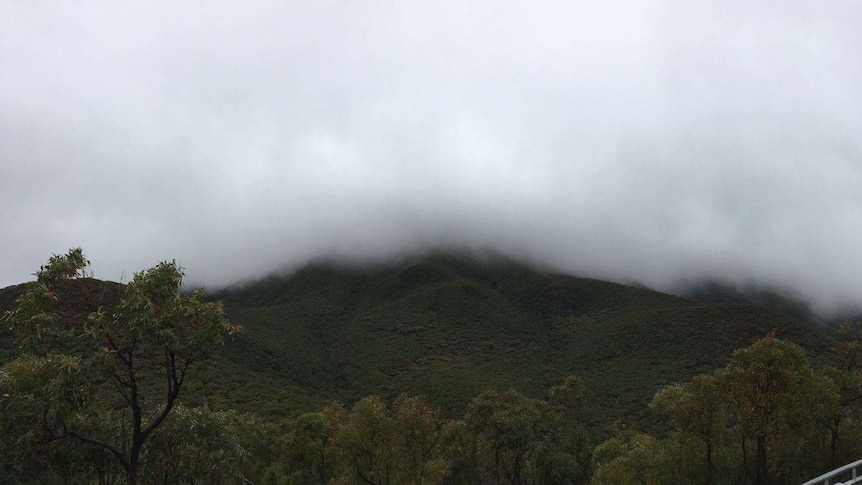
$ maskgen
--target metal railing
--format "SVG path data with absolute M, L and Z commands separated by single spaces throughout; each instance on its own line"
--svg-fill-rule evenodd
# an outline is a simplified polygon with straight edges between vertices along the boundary
M 826 473 L 802 484 L 803 485 L 849 485 L 862 483 L 862 460 L 848 464 Z M 835 481 L 840 479 L 845 481 Z

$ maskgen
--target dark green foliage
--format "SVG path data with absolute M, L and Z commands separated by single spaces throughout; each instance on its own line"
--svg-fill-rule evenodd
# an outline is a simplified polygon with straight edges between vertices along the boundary
M 718 484 L 742 481 L 740 452 L 728 409 L 685 422 L 681 420 L 714 390 L 694 383 L 667 394 L 665 411 L 684 410 L 670 421 L 647 406 L 657 391 L 727 365 L 734 349 L 746 347 L 770 332 L 801 345 L 817 364 L 838 362 L 829 379 L 837 384 L 844 408 L 813 425 L 834 430 L 832 454 L 828 433 L 821 442 L 771 446 L 780 464 L 797 459 L 795 474 L 816 468 L 816 449 L 836 460 L 853 455 L 853 444 L 862 443 L 855 393 L 862 387 L 859 371 L 832 358 L 833 336 L 778 309 L 738 303 L 704 304 L 640 288 L 543 272 L 509 261 L 436 255 L 389 265 L 344 268 L 331 263 L 312 265 L 289 277 L 274 277 L 217 293 L 229 320 L 244 327 L 244 336 L 195 369 L 184 382 L 183 410 L 161 432 L 153 434 L 141 470 L 147 480 L 156 480 L 155 470 L 174 470 L 170 475 L 227 484 L 247 479 L 258 484 L 349 483 L 370 479 L 376 483 L 438 483 L 586 484 L 597 465 L 596 483 L 612 483 L 633 467 L 653 483 L 691 482 L 697 466 L 712 461 Z M 95 447 L 70 447 L 65 439 L 16 455 L 13 439 L 38 435 L 41 429 L 6 420 L 2 433 L 3 465 L 23 478 L 41 471 L 44 483 L 84 482 L 73 477 L 105 477 L 100 483 L 114 483 L 125 474 L 112 455 Z M 84 408 L 76 399 L 99 398 L 100 405 L 67 421 L 85 433 L 123 441 L 121 403 L 64 377 L 45 399 L 3 401 L 19 415 L 61 416 L 65 411 L 53 404 Z M 98 335 L 100 318 L 145 311 L 133 301 L 116 308 L 123 286 L 78 278 L 95 291 L 76 294 L 83 307 L 70 306 L 63 320 L 85 325 Z M 31 349 L 48 342 L 74 357 L 87 356 L 86 344 L 54 341 L 63 332 L 24 342 Z M 0 290 L 0 309 L 11 309 L 26 285 Z M 0 364 L 19 355 L 6 334 L 0 333 Z M 609 438 L 615 421 L 621 431 L 593 455 L 590 441 Z M 167 339 L 184 336 L 146 331 L 148 341 L 167 346 Z M 68 370 L 51 376 L 73 375 L 78 363 L 74 359 L 55 363 Z M 38 365 L 23 365 L 32 377 L 54 364 L 40 360 Z M 158 389 L 164 380 L 143 378 L 142 390 Z M 74 303 L 72 288 L 57 287 L 57 295 Z M 403 461 L 429 465 L 408 470 L 394 465 Z M 202 469 L 207 460 L 225 464 L 223 468 Z M 94 307 L 85 295 L 104 295 Z M 202 440 L 213 445 L 213 450 L 199 448 Z M 90 312 L 101 307 L 103 312 L 90 320 Z M 326 405 L 337 399 L 352 406 Z M 811 399 L 809 408 L 827 404 Z
M 166 424 L 155 432 L 142 459 L 142 482 L 147 483 L 171 483 L 184 484 L 188 483 L 225 484 L 242 483 L 245 477 L 256 472 L 256 461 L 260 456 L 259 445 L 265 443 L 266 426 L 256 416 L 229 411 L 212 411 L 206 408 L 187 408 L 179 405 Z
M 715 280 L 706 280 L 689 286 L 682 291 L 683 295 L 691 300 L 703 303 L 746 303 L 774 309 L 778 311 L 792 316 L 802 321 L 813 323 L 817 322 L 818 318 L 808 304 L 803 301 L 802 297 L 792 290 L 773 288 L 751 284 L 745 285 L 736 285 Z
M 829 444 L 839 424 L 855 431 L 858 422 L 844 414 L 838 386 L 828 372 L 817 371 L 811 364 L 803 349 L 795 344 L 770 335 L 744 348 L 735 351 L 728 365 L 711 373 L 699 375 L 686 384 L 667 386 L 655 395 L 651 408 L 667 419 L 672 432 L 651 436 L 622 426 L 615 437 L 598 446 L 595 454 L 595 483 L 692 483 L 715 484 L 734 483 L 764 485 L 802 482 L 835 466 Z M 856 457 L 861 450 L 857 441 L 849 440 L 838 447 Z M 640 473 L 642 481 L 635 480 Z
M 353 402 L 373 392 L 389 400 L 401 392 L 422 393 L 449 418 L 464 414 L 468 402 L 485 388 L 518 389 L 533 398 L 542 397 L 546 389 L 571 373 L 580 374 L 591 395 L 582 411 L 585 424 L 598 437 L 607 437 L 616 418 L 633 415 L 646 424 L 650 417 L 646 407 L 655 392 L 664 385 L 685 380 L 724 365 L 734 349 L 750 344 L 774 329 L 779 337 L 794 340 L 817 356 L 827 354 L 833 338 L 824 331 L 775 310 L 747 304 L 700 304 L 662 293 L 601 281 L 542 272 L 507 260 L 484 260 L 438 254 L 391 265 L 342 268 L 332 263 L 312 265 L 290 277 L 275 277 L 219 293 L 229 317 L 247 330 L 245 337 L 228 348 L 217 364 L 223 373 L 244 376 L 236 381 L 230 376 L 219 380 L 219 389 L 208 383 L 210 401 L 271 417 L 292 416 L 319 409 L 334 398 Z
M 15 334 L 21 353 L 0 368 L 0 433 L 10 432 L 19 439 L 14 445 L 26 450 L 44 447 L 56 442 L 75 441 L 79 446 L 112 456 L 123 470 L 129 485 L 137 485 L 141 470 L 140 458 L 146 451 L 147 441 L 169 417 L 177 402 L 188 371 L 197 363 L 204 360 L 230 336 L 242 329 L 227 322 L 220 303 L 202 302 L 200 291 L 186 298 L 179 293 L 183 274 L 175 262 L 164 262 L 139 273 L 125 286 L 98 283 L 88 277 L 88 262 L 79 248 L 70 250 L 66 255 L 55 255 L 37 273 L 37 282 L 26 286 L 13 308 L 2 315 Z
M 389 400 L 402 392 L 422 393 L 448 417 L 458 417 L 466 411 L 467 403 L 484 388 L 518 389 L 531 397 L 542 397 L 546 389 L 571 373 L 580 374 L 591 397 L 582 410 L 584 423 L 597 436 L 606 438 L 616 418 L 634 415 L 648 425 L 647 403 L 662 385 L 682 381 L 725 364 L 732 350 L 749 344 L 774 329 L 779 337 L 797 341 L 817 358 L 827 353 L 832 340 L 824 331 L 774 310 L 746 304 L 699 304 L 670 295 L 602 281 L 546 273 L 503 259 L 478 260 L 436 253 L 428 257 L 391 265 L 342 267 L 332 263 L 314 264 L 289 277 L 274 277 L 217 293 L 230 319 L 248 331 L 188 382 L 187 402 L 191 405 L 211 404 L 218 409 L 233 408 L 275 419 L 318 410 L 333 398 L 353 402 L 373 392 Z M 0 296 L 14 293 L 8 288 Z

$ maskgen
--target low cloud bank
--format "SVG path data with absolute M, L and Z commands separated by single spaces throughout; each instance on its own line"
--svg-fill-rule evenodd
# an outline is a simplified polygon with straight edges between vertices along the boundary
M 719 11 L 681 1 L 614 1 L 588 7 L 541 1 L 524 10 L 517 2 L 438 2 L 423 6 L 381 6 L 376 2 L 253 2 L 240 8 L 206 3 L 147 2 L 134 7 L 94 1 L 62 6 L 32 1 L 14 4 L 0 21 L 2 72 L 0 92 L 0 286 L 24 281 L 50 254 L 83 245 L 99 277 L 121 279 L 162 259 L 179 259 L 192 279 L 216 287 L 330 254 L 372 260 L 434 247 L 487 249 L 569 272 L 669 289 L 703 278 L 794 288 L 821 311 L 862 303 L 862 190 L 862 95 L 861 8 L 857 2 L 728 4 Z

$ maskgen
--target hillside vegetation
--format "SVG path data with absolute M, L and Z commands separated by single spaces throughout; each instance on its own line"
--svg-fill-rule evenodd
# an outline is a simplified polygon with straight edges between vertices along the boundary
M 216 293 L 230 319 L 245 328 L 245 335 L 229 347 L 213 369 L 227 379 L 208 379 L 206 393 L 219 407 L 236 408 L 270 417 L 289 416 L 320 408 L 333 399 L 353 402 L 371 393 L 391 398 L 402 392 L 424 395 L 448 417 L 461 416 L 471 398 L 484 389 L 514 389 L 533 397 L 542 397 L 548 388 L 571 374 L 580 375 L 587 390 L 584 421 L 597 437 L 606 436 L 617 419 L 624 418 L 643 422 L 648 417 L 647 404 L 658 389 L 725 365 L 734 349 L 743 347 L 774 331 L 778 337 L 798 343 L 816 359 L 825 359 L 834 342 L 831 333 L 777 310 L 755 305 L 727 303 L 704 304 L 653 291 L 602 281 L 544 272 L 507 260 L 482 260 L 439 254 L 389 265 L 345 267 L 332 263 L 313 264 L 288 277 L 273 277 Z
M 208 364 L 201 378 L 190 381 L 186 402 L 254 413 L 268 419 L 289 417 L 321 408 L 334 399 L 352 403 L 371 393 L 390 399 L 403 392 L 425 396 L 448 417 L 461 416 L 472 397 L 485 389 L 514 389 L 536 398 L 570 374 L 580 375 L 588 391 L 583 418 L 595 437 L 608 436 L 612 424 L 622 417 L 647 425 L 649 400 L 662 386 L 683 381 L 726 364 L 732 352 L 774 331 L 778 337 L 798 343 L 816 359 L 824 360 L 835 339 L 829 331 L 801 321 L 777 309 L 748 304 L 725 303 L 705 304 L 641 288 L 546 272 L 507 260 L 482 260 L 439 254 L 388 265 L 359 267 L 325 263 L 313 264 L 289 276 L 276 276 L 216 292 L 209 297 L 222 300 L 229 320 L 245 328 L 244 335 Z M 11 308 L 23 285 L 0 289 L 0 311 Z M 12 356 L 11 334 L 0 330 L 0 356 L 5 362 Z
M 706 482 L 768 484 L 799 480 L 855 457 L 862 444 L 862 423 L 856 397 L 862 385 L 858 362 L 862 326 L 846 324 L 834 334 L 806 319 L 793 303 L 769 294 L 765 306 L 737 302 L 713 289 L 698 302 L 645 289 L 543 271 L 508 260 L 439 254 L 382 265 L 351 266 L 317 262 L 289 276 L 276 276 L 215 292 L 206 303 L 199 292 L 183 296 L 179 290 L 182 274 L 175 263 L 163 262 L 125 285 L 89 279 L 81 249 L 54 258 L 39 272 L 39 282 L 0 289 L 0 310 L 16 309 L 5 317 L 19 335 L 0 329 L 0 466 L 13 483 L 30 483 L 37 475 L 43 483 L 130 483 L 177 480 L 260 484 L 339 483 L 537 484 Z M 168 376 L 166 408 L 157 407 Z

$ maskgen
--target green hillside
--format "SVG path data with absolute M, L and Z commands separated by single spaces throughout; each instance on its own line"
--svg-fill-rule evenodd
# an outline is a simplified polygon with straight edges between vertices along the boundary
M 704 304 L 649 290 L 596 280 L 549 273 L 503 259 L 478 259 L 440 254 L 383 265 L 357 267 L 326 263 L 313 264 L 290 276 L 268 278 L 210 295 L 223 301 L 229 318 L 246 329 L 189 387 L 186 402 L 253 412 L 272 419 L 320 409 L 333 398 L 351 402 L 373 393 L 389 398 L 401 392 L 424 395 L 450 417 L 462 416 L 469 401 L 484 388 L 515 389 L 537 398 L 569 374 L 580 374 L 588 388 L 585 417 L 596 437 L 606 436 L 617 418 L 632 419 L 648 425 L 647 404 L 661 385 L 684 381 L 727 363 L 733 350 L 750 344 L 772 331 L 803 346 L 816 358 L 826 359 L 833 340 L 827 332 L 775 309 L 743 304 Z M 7 309 L 21 288 L 13 287 L 0 291 L 0 305 Z M 3 361 L 10 355 L 9 334 L 3 334 Z
M 423 394 L 452 417 L 462 415 L 469 400 L 484 388 L 515 389 L 537 398 L 568 374 L 581 374 L 590 391 L 585 418 L 601 436 L 615 420 L 628 415 L 639 421 L 647 412 L 646 404 L 662 385 L 686 380 L 727 363 L 733 350 L 747 345 L 775 330 L 778 336 L 798 342 L 812 354 L 825 359 L 833 339 L 827 332 L 774 309 L 744 304 L 702 304 L 658 292 L 611 283 L 544 272 L 506 260 L 481 261 L 448 255 L 436 255 L 385 266 L 339 268 L 336 264 L 314 264 L 289 277 L 275 277 L 217 294 L 224 302 L 229 317 L 246 328 L 245 336 L 226 349 L 224 365 L 272 390 L 262 395 L 244 392 L 239 381 L 210 394 L 222 396 L 224 406 L 238 406 L 273 415 L 289 415 L 318 408 L 335 398 L 351 402 L 373 392 L 388 397 L 404 392 Z

